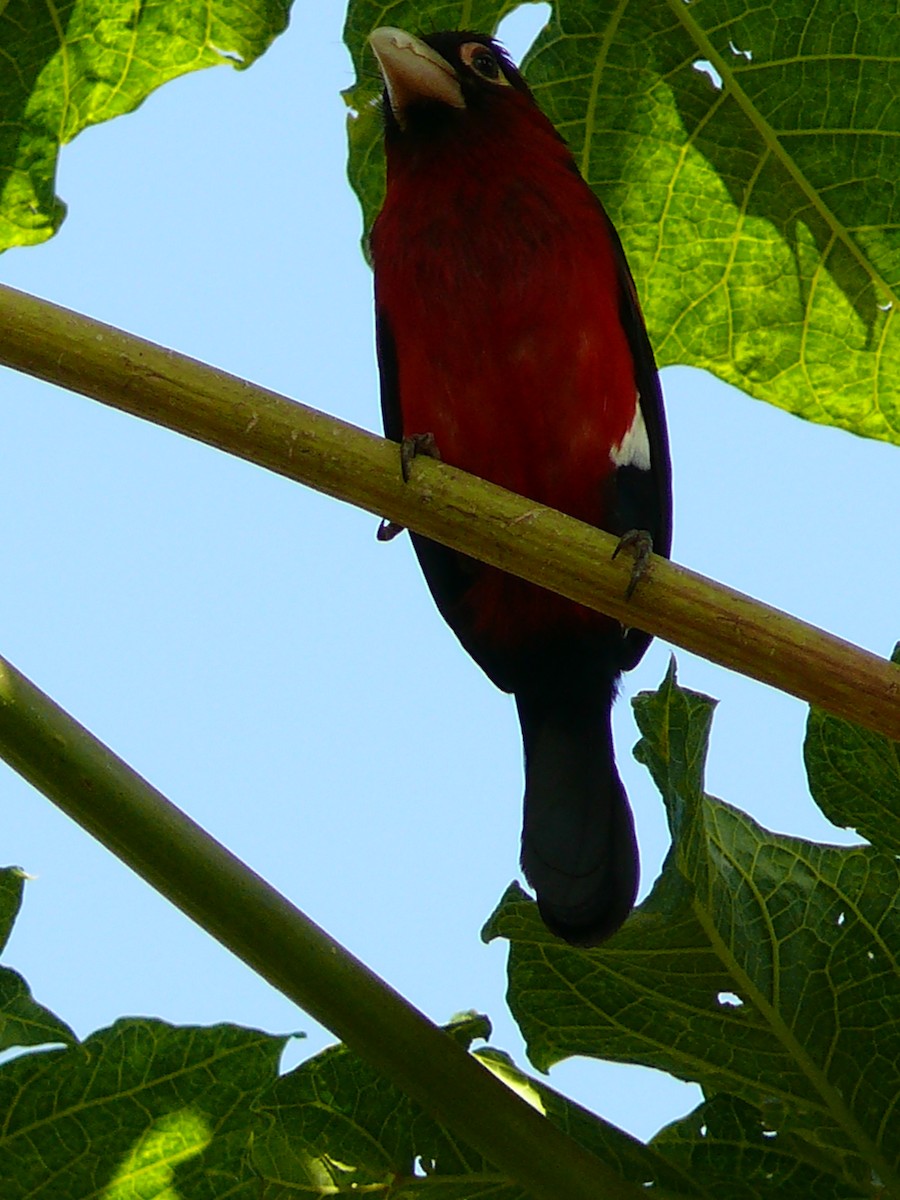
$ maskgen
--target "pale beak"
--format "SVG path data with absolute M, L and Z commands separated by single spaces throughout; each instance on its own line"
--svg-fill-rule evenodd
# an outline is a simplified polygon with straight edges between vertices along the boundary
M 399 125 L 403 127 L 406 107 L 418 100 L 433 100 L 461 110 L 466 107 L 459 79 L 453 67 L 439 54 L 418 38 L 398 28 L 380 27 L 370 34 L 369 41 L 378 61 L 385 83 L 391 109 Z

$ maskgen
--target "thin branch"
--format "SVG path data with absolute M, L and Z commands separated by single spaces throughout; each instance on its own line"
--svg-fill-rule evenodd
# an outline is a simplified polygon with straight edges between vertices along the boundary
M 735 670 L 751 676 L 891 738 L 900 741 L 900 667 L 737 592 L 657 557 L 630 601 L 624 600 L 630 564 L 610 557 L 615 540 L 603 532 L 429 459 L 417 460 L 410 484 L 402 484 L 396 446 L 319 412 L 153 344 L 9 288 L 0 288 L 0 362 L 188 435 L 418 531 Z
M 10 665 L 0 657 L 0 754 L 24 777 L 237 956 L 322 1023 L 537 1200 L 638 1200 L 646 1192 L 620 1177 L 517 1095 L 250 869 L 205 832 Z

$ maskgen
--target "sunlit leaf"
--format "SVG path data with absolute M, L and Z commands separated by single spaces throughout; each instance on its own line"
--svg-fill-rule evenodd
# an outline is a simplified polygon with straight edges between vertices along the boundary
M 65 206 L 54 193 L 58 149 L 87 127 L 135 109 L 156 87 L 184 73 L 225 62 L 237 67 L 249 66 L 286 26 L 289 0 L 216 0 L 202 4 L 192 0 L 69 0 L 54 4 L 38 0 L 11 0 L 0 8 L 0 240 L 0 248 L 42 242 L 56 231 L 65 214 Z
M 604 202 L 625 243 L 660 364 L 687 364 L 709 369 L 728 382 L 799 415 L 872 437 L 900 441 L 900 58 L 900 25 L 893 0 L 791 0 L 774 7 L 730 0 L 560 0 L 523 66 L 536 98 L 569 142 L 583 173 Z M 355 0 L 348 14 L 347 40 L 359 72 L 359 84 L 346 95 L 352 108 L 350 173 L 369 226 L 384 188 L 375 100 L 379 82 L 363 38 L 376 24 L 387 23 L 423 30 L 469 26 L 491 31 L 513 4 L 384 4 Z
M 275 1079 L 284 1039 L 225 1025 L 204 1029 L 171 1027 L 159 1021 L 128 1019 L 89 1037 L 78 1047 L 20 1057 L 0 1068 L 0 1110 L 5 1116 L 0 1132 L 0 1178 L 3 1182 L 3 1200 L 101 1200 L 258 1200 L 258 1186 L 245 1161 L 256 1122 L 250 1107 L 261 1090 Z

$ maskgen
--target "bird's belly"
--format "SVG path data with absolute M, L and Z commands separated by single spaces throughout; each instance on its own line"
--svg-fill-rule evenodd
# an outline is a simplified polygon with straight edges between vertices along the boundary
M 432 432 L 443 461 L 524 496 L 600 527 L 605 522 L 605 485 L 615 470 L 613 448 L 620 444 L 635 414 L 636 394 L 630 375 L 624 385 L 601 365 L 564 361 L 554 370 L 535 370 L 550 364 L 517 361 L 515 354 L 499 353 L 502 369 L 461 370 L 459 364 L 444 364 L 437 354 L 416 365 L 406 354 L 406 370 L 401 369 L 400 389 L 404 436 Z
M 404 436 L 432 432 L 443 461 L 516 493 L 601 528 L 609 525 L 609 499 L 615 466 L 610 452 L 622 439 L 634 415 L 636 400 L 630 359 L 624 372 L 595 348 L 580 356 L 572 350 L 552 355 L 538 338 L 521 336 L 514 344 L 492 348 L 493 361 L 452 362 L 437 346 L 420 357 L 406 350 L 400 361 L 407 367 L 400 381 Z M 467 621 L 478 636 L 497 646 L 525 643 L 538 636 L 611 626 L 611 619 L 498 569 L 478 564 L 463 602 Z
M 457 228 L 457 206 L 443 203 L 427 210 L 434 218 L 392 240 L 389 227 L 381 230 L 381 244 L 395 247 L 395 254 L 380 253 L 378 299 L 392 335 L 397 370 L 396 391 L 403 436 L 432 432 L 443 461 L 530 499 L 601 528 L 615 526 L 611 503 L 618 451 L 634 421 L 637 403 L 634 362 L 620 315 L 621 289 L 608 232 L 591 195 L 579 185 L 570 221 L 560 220 L 561 206 L 536 188 L 512 196 L 518 206 L 505 213 L 486 211 Z M 477 566 L 465 599 L 467 624 L 498 644 L 524 640 L 550 628 L 609 624 L 609 619 L 492 568 Z M 566 170 L 561 187 L 576 178 Z

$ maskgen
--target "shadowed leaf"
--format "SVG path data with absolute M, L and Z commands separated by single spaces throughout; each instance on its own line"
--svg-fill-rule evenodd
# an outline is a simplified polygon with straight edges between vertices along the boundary
M 400 1200 L 429 1197 L 441 1200 L 525 1200 L 528 1196 L 480 1155 L 465 1145 L 345 1047 L 337 1046 L 324 1051 L 276 1082 L 259 1105 L 270 1126 L 254 1143 L 253 1163 L 264 1181 L 263 1200 L 309 1200 L 330 1193 L 361 1195 L 366 1190 Z M 519 1071 L 505 1055 L 489 1048 L 475 1052 L 484 1064 L 552 1120 L 614 1168 L 623 1177 L 638 1183 L 665 1186 L 684 1197 L 701 1195 L 685 1175 L 642 1144 Z M 447 1030 L 468 1046 L 473 1039 L 487 1037 L 491 1030 L 486 1020 L 470 1013 L 458 1018 Z
M 531 901 L 513 886 L 490 921 L 485 935 L 510 937 L 509 998 L 534 1063 L 542 1069 L 576 1053 L 653 1066 L 700 1083 L 710 1097 L 724 1092 L 754 1109 L 756 1126 L 797 1142 L 798 1158 L 831 1175 L 833 1194 L 873 1194 L 873 1179 L 900 1189 L 900 991 L 897 986 L 900 933 L 896 912 L 900 865 L 894 858 L 868 848 L 834 848 L 772 834 L 735 809 L 703 793 L 703 770 L 713 702 L 677 687 L 673 668 L 657 693 L 644 693 L 633 702 L 642 736 L 635 753 L 648 766 L 664 797 L 674 844 L 653 892 L 615 937 L 596 951 L 579 953 L 546 932 Z M 764 1174 L 753 1185 L 765 1183 L 765 1160 L 748 1156 Z
M 55 1043 L 69 1043 L 77 1040 L 72 1030 L 51 1012 L 35 1001 L 25 980 L 13 970 L 3 967 L 0 971 L 0 1051 L 18 1047 L 29 1047 Z M 21 905 L 26 876 L 19 868 L 0 868 L 0 952 L 5 948 Z
M 21 906 L 26 876 L 19 868 L 12 867 L 0 869 L 0 953 L 4 950 Z
M 900 744 L 815 708 L 810 709 L 804 748 L 804 757 L 812 795 L 828 819 L 839 826 L 854 828 L 874 845 L 895 855 L 900 855 Z M 892 656 L 894 662 L 900 664 L 900 645 Z
M 809 1146 L 799 1139 L 777 1132 L 766 1125 L 756 1108 L 732 1096 L 720 1095 L 701 1105 L 686 1117 L 666 1127 L 652 1140 L 651 1145 L 669 1159 L 680 1164 L 686 1172 L 707 1182 L 715 1196 L 727 1196 L 729 1200 L 808 1200 L 857 1200 L 871 1191 L 834 1177 L 827 1162 L 815 1162 Z

